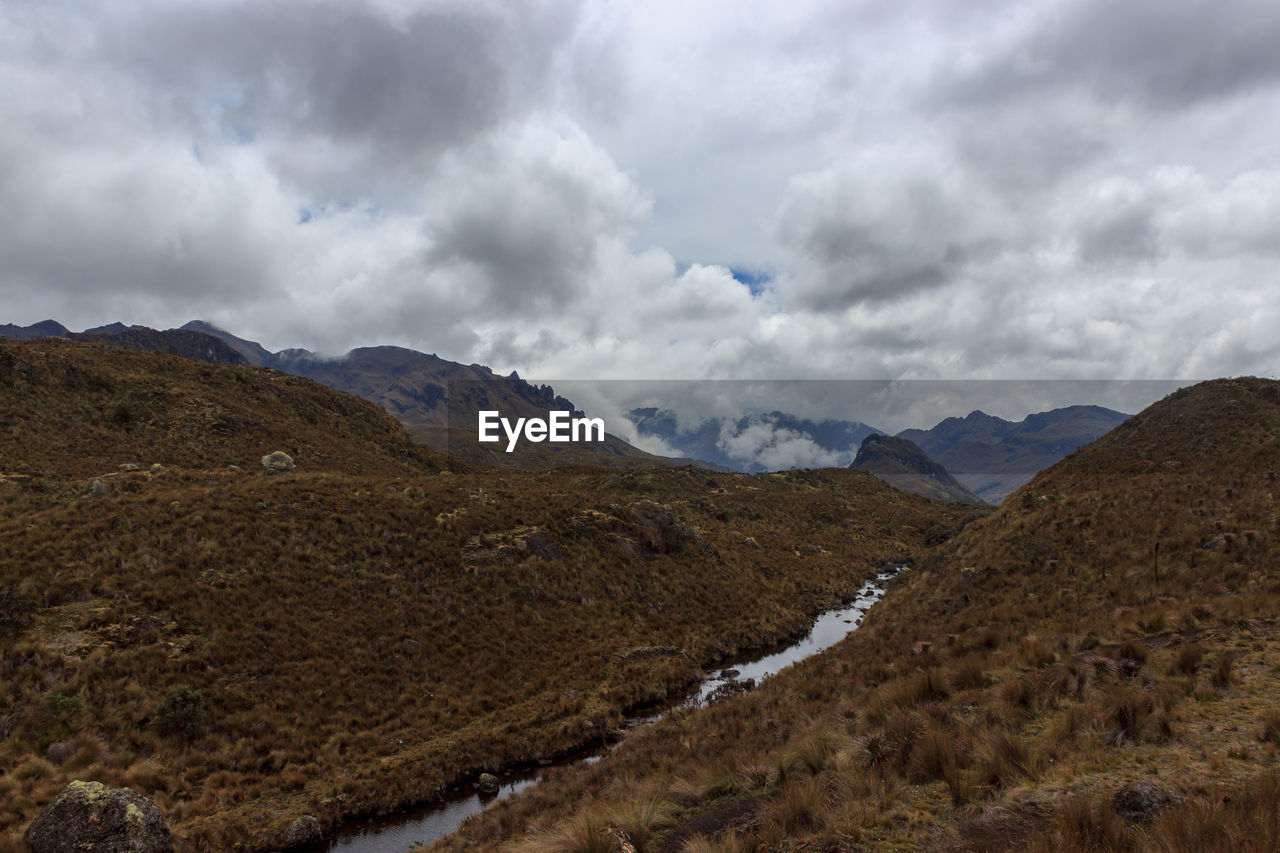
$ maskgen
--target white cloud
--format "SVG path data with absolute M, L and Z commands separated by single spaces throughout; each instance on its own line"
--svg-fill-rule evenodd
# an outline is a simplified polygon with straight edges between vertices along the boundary
M 451 0 L 283 3 L 143 1 L 127 4 L 6 4 L 0 8 L 0 322 L 30 323 L 50 316 L 79 327 L 115 320 L 165 326 L 202 316 L 274 348 L 297 345 L 329 351 L 389 342 L 541 377 L 1143 376 L 1208 375 L 1275 370 L 1275 227 L 1280 215 L 1280 67 L 1271 48 L 1280 20 L 1275 4 L 1240 0 L 1125 5 L 988 2 L 979 4 L 801 2 L 784 4 L 459 3 Z M 753 288 L 734 279 L 732 268 L 767 273 Z

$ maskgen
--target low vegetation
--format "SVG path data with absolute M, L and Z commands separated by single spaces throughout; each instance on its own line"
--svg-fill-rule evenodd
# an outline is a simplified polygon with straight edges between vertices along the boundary
M 461 832 L 436 844 L 439 850 L 525 849 L 590 850 L 608 833 L 626 832 L 638 851 L 825 850 L 1275 850 L 1279 845 L 1276 707 L 1280 707 L 1280 585 L 1274 546 L 1280 531 L 1274 496 L 1280 460 L 1280 384 L 1252 379 L 1215 381 L 1179 392 L 1037 476 L 992 514 L 939 545 L 895 587 L 851 638 L 747 694 L 637 732 L 599 763 L 550 773 L 541 784 L 465 823 Z M 637 836 L 617 815 L 639 799 L 651 817 Z
M 608 738 L 625 710 L 665 697 L 729 654 L 794 635 L 819 611 L 849 597 L 879 564 L 925 553 L 926 531 L 959 530 L 986 509 L 937 505 L 890 489 L 863 472 L 831 471 L 745 476 L 682 468 L 640 472 L 576 469 L 536 474 L 465 469 L 409 443 L 396 423 L 370 404 L 264 368 L 208 365 L 71 341 L 0 343 L 0 542 L 0 768 L 0 830 L 16 850 L 23 826 L 73 778 L 130 786 L 157 801 L 184 850 L 274 849 L 292 820 L 308 813 L 328 827 L 345 817 L 422 801 L 485 770 L 534 761 Z M 653 842 L 669 811 L 665 801 L 638 788 L 598 819 Z M 298 462 L 293 472 L 265 477 L 257 460 L 282 449 Z

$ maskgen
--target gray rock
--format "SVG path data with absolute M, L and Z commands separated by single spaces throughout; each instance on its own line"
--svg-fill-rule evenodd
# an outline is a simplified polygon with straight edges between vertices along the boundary
M 498 777 L 491 773 L 486 772 L 480 775 L 478 783 L 478 787 L 481 792 L 491 794 L 497 794 L 500 788 L 500 783 Z
M 55 765 L 60 766 L 66 762 L 76 751 L 76 746 L 74 742 L 70 741 L 60 741 L 50 744 L 46 751 L 46 760 Z
M 261 458 L 261 463 L 265 475 L 271 475 L 283 473 L 294 470 L 296 465 L 292 457 L 282 451 L 276 451 Z
M 77 853 L 84 850 L 99 853 L 172 853 L 173 848 L 168 828 L 158 807 L 151 800 L 128 788 L 114 789 L 101 783 L 76 780 L 70 783 L 33 821 L 23 836 L 32 853 Z
M 89 484 L 89 489 L 92 495 L 96 497 L 104 496 L 108 490 L 106 486 L 101 479 L 95 479 Z
M 1182 798 L 1149 782 L 1141 781 L 1128 783 L 1116 791 L 1112 801 L 1114 810 L 1129 824 L 1148 823 L 1156 813 L 1169 806 L 1181 802 Z
M 324 839 L 323 829 L 317 817 L 310 815 L 303 815 L 292 821 L 286 829 L 283 843 L 286 848 L 318 843 Z

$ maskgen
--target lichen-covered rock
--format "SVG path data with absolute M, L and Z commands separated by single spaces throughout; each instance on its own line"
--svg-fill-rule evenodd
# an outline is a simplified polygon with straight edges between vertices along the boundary
M 321 842 L 324 838 L 323 829 L 319 821 L 314 815 L 303 815 L 290 823 L 286 829 L 283 843 L 286 848 Z
M 35 819 L 24 834 L 24 839 L 33 853 L 79 853 L 92 850 L 96 853 L 170 853 L 173 849 L 168 828 L 158 807 L 151 800 L 128 788 L 113 789 L 101 783 L 76 780 L 67 785 Z
M 480 791 L 484 793 L 495 794 L 500 790 L 500 783 L 498 777 L 491 773 L 481 773 L 477 784 Z
M 294 470 L 296 466 L 295 462 L 292 457 L 282 451 L 276 451 L 272 453 L 262 457 L 261 462 L 265 475 L 271 475 L 278 474 Z
M 1149 822 L 1156 813 L 1169 806 L 1182 801 L 1180 797 L 1145 780 L 1126 784 L 1115 792 L 1113 799 L 1113 809 L 1127 822 L 1132 824 Z

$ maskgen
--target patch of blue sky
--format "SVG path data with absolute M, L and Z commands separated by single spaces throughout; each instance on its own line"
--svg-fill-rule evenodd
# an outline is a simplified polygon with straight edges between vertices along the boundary
M 371 220 L 379 218 L 384 210 L 375 204 L 365 204 L 361 206 L 356 202 L 348 200 L 336 200 L 338 201 L 318 202 L 299 207 L 297 211 L 297 224 L 303 224 L 330 216 L 351 211 L 359 208 L 362 213 Z
M 748 270 L 730 267 L 729 271 L 735 280 L 747 286 L 752 295 L 758 295 L 764 291 L 769 283 L 773 280 L 773 275 L 762 270 Z

